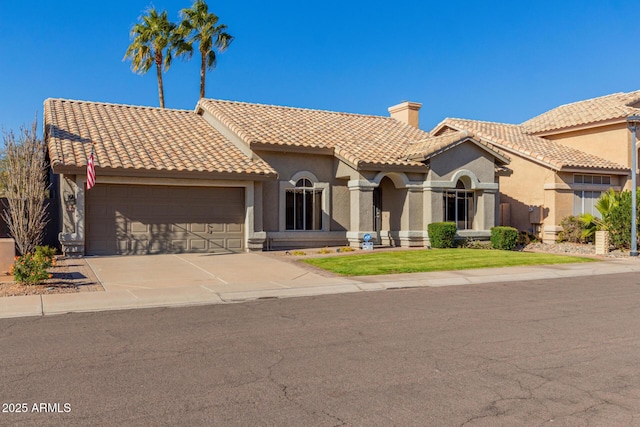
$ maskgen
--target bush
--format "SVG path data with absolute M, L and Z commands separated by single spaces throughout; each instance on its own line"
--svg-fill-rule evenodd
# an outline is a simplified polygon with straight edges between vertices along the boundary
M 539 242 L 539 239 L 535 235 L 530 233 L 526 231 L 520 231 L 519 235 L 518 236 L 517 244 L 520 245 L 525 246 L 531 243 L 535 243 Z
M 47 246 L 36 246 L 35 253 L 34 257 L 39 260 L 45 263 L 50 264 L 46 267 L 49 268 L 55 265 L 56 259 L 55 261 L 55 256 L 57 251 L 56 248 Z
M 631 233 L 631 209 L 632 195 L 630 191 L 624 191 L 619 194 L 619 203 L 615 206 L 612 207 L 607 219 L 605 226 L 610 233 L 610 243 L 618 249 L 630 247 Z M 640 208 L 640 192 L 637 193 L 637 207 Z M 638 224 L 640 226 L 640 220 Z
M 24 255 L 15 258 L 14 264 L 11 267 L 10 271 L 17 283 L 28 285 L 37 285 L 41 283 L 52 276 L 46 270 L 55 265 L 55 257 L 56 249 L 46 246 L 36 246 L 35 250 L 35 254 L 28 253 Z
M 499 226 L 491 228 L 491 243 L 494 249 L 507 250 L 513 250 L 515 247 L 519 236 L 518 230 L 512 227 Z
M 452 248 L 455 244 L 455 236 L 458 228 L 454 222 L 437 222 L 435 223 L 428 224 L 428 234 L 431 247 L 436 248 Z
M 477 240 L 470 238 L 466 238 L 465 240 L 461 242 L 459 246 L 460 248 L 471 249 L 481 249 L 485 250 L 488 249 L 492 249 L 491 244 L 491 242 L 487 241 L 483 241 Z
M 585 230 L 584 223 L 579 217 L 575 216 L 568 216 L 563 218 L 560 224 L 563 230 L 559 233 L 558 238 L 558 242 L 582 243 Z

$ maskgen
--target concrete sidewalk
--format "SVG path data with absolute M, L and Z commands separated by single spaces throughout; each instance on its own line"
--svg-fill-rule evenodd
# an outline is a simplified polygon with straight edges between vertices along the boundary
M 108 289 L 104 292 L 86 292 L 63 294 L 21 296 L 0 298 L 0 318 L 36 316 L 70 313 L 156 307 L 172 307 L 243 302 L 264 298 L 283 298 L 419 287 L 432 287 L 500 282 L 509 282 L 624 273 L 640 271 L 640 259 L 627 258 L 590 263 L 498 268 L 422 273 L 353 277 L 327 277 L 320 281 L 316 276 L 308 283 L 302 280 L 286 285 L 274 282 L 254 282 L 235 285 L 231 290 L 223 290 L 214 283 L 191 284 L 187 286 L 167 286 L 150 289 Z

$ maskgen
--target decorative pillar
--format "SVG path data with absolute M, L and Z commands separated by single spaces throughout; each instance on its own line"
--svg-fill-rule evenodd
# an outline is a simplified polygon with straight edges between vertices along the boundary
M 249 182 L 245 187 L 245 227 L 246 245 L 245 249 L 247 252 L 252 251 L 262 251 L 266 240 L 266 233 L 263 229 L 262 188 L 262 183 Z
M 408 185 L 402 220 L 402 226 L 399 235 L 401 247 L 421 247 L 426 246 L 427 234 L 425 219 L 426 219 L 424 201 L 424 188 L 420 185 Z
M 349 245 L 353 247 L 360 247 L 364 234 L 370 233 L 375 243 L 379 241 L 378 233 L 374 231 L 373 189 L 378 185 L 367 180 L 352 180 L 348 182 L 348 187 L 350 191 L 350 228 L 346 235 Z

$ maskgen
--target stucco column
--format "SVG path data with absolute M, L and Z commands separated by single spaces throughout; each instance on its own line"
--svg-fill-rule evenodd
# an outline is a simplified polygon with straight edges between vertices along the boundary
M 377 239 L 377 233 L 374 232 L 373 211 L 373 190 L 377 185 L 366 180 L 352 180 L 348 182 L 348 187 L 350 191 L 350 228 L 346 235 L 350 246 L 355 247 L 359 247 L 363 239 L 364 234 L 370 233 L 373 239 Z
M 245 225 L 246 251 L 259 251 L 263 250 L 265 239 L 266 241 L 266 233 L 263 229 L 262 212 L 262 183 L 248 182 L 245 188 Z
M 59 234 L 59 238 L 63 252 L 66 256 L 75 257 L 83 256 L 85 251 L 85 177 L 81 175 L 79 176 L 69 176 L 61 175 L 60 180 L 60 205 L 62 209 L 62 230 Z
M 478 192 L 477 203 L 477 207 L 474 228 L 476 230 L 489 230 L 496 225 L 495 208 L 495 201 L 497 192 L 492 190 L 485 190 Z
M 407 190 L 404 211 L 402 216 L 401 229 L 399 233 L 400 243 L 401 247 L 420 247 L 426 245 L 427 234 L 424 211 L 424 190 L 422 186 L 408 185 Z

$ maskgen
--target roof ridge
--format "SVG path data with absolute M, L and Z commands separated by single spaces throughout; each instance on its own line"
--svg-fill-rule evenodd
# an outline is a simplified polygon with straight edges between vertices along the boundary
M 606 98 L 623 95 L 627 95 L 634 92 L 625 93 L 627 92 L 616 92 L 614 93 L 608 94 L 576 101 L 571 102 L 559 105 L 559 106 L 554 107 L 546 111 L 550 111 L 561 107 L 588 102 L 603 99 L 601 98 Z
M 166 108 L 157 107 L 140 105 L 130 104 L 126 104 L 110 102 L 106 102 L 92 101 L 72 99 L 62 98 L 46 98 L 44 101 L 45 105 L 49 101 L 60 101 L 64 102 L 77 103 L 97 105 L 106 106 L 121 107 L 141 109 L 147 109 L 163 111 L 182 112 L 193 113 L 193 110 L 188 109 Z
M 266 107 L 289 110 L 317 112 L 342 115 L 388 119 L 394 120 L 392 117 L 372 114 L 367 114 L 347 112 L 330 110 L 313 108 L 288 106 L 244 101 L 238 101 L 222 99 L 208 98 L 203 98 L 204 101 L 221 102 L 246 105 Z
M 447 117 L 441 122 L 440 122 L 438 126 L 445 123 L 449 120 L 455 120 L 467 122 L 482 123 L 490 124 L 507 126 L 511 126 L 520 128 L 521 124 L 506 123 L 502 122 L 488 121 L 469 119 L 456 118 L 452 117 Z

